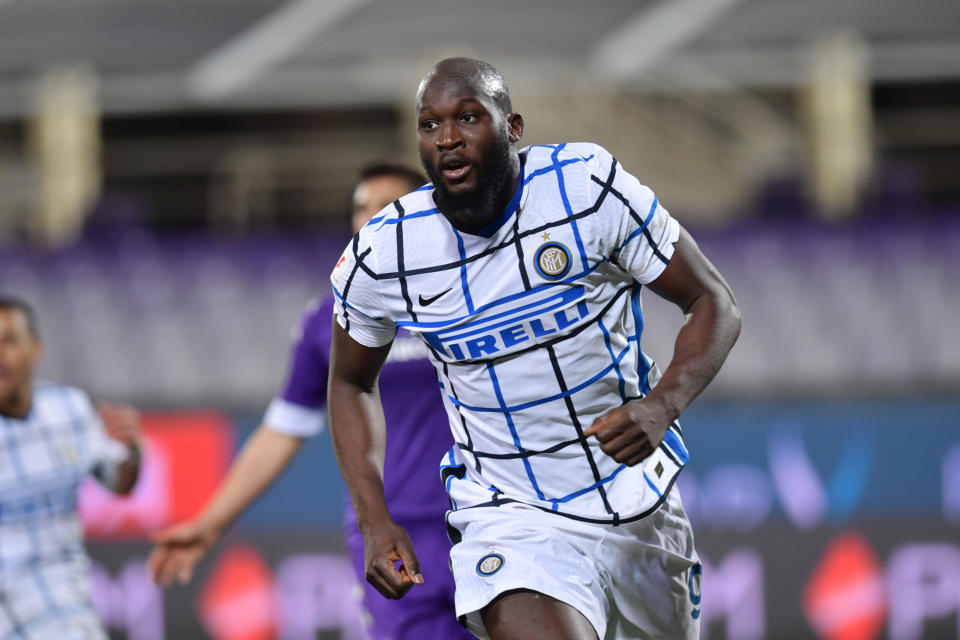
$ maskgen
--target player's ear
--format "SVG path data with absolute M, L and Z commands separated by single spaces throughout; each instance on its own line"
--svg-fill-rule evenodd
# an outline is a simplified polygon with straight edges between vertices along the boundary
M 524 125 L 523 117 L 518 113 L 514 113 L 507 117 L 509 141 L 512 143 L 517 143 L 521 138 L 523 133 Z

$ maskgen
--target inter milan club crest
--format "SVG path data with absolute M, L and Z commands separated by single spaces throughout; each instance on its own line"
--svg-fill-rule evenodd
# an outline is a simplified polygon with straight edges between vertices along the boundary
M 538 273 L 544 278 L 550 280 L 556 280 L 566 276 L 570 269 L 571 259 L 571 255 L 568 249 L 563 245 L 557 242 L 546 242 L 537 249 L 534 259 L 534 265 Z
M 477 565 L 476 570 L 479 575 L 484 576 L 489 576 L 494 574 L 501 569 L 505 561 L 504 557 L 497 553 L 491 553 L 481 558 Z

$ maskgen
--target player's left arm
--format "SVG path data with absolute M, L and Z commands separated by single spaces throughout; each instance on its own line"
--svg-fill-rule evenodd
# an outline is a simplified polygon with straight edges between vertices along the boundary
M 597 418 L 584 435 L 597 437 L 603 451 L 617 461 L 631 466 L 637 464 L 654 452 L 662 441 L 669 426 L 716 375 L 740 333 L 741 321 L 740 312 L 731 290 L 719 272 L 704 255 L 688 232 L 681 227 L 672 257 L 663 272 L 648 285 L 653 292 L 678 306 L 684 313 L 685 321 L 677 336 L 673 357 L 660 380 L 645 398 L 627 403 Z
M 113 492 L 122 495 L 130 494 L 139 477 L 142 447 L 142 433 L 139 413 L 135 408 L 124 404 L 100 402 L 96 409 L 107 436 L 116 443 L 124 446 L 127 454 L 108 470 L 109 461 L 102 462 L 96 474 L 103 484 Z

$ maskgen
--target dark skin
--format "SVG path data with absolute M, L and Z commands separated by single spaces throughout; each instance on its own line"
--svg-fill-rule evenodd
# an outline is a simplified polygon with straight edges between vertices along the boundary
M 383 486 L 383 470 L 385 443 L 385 424 L 377 386 L 379 372 L 389 352 L 390 345 L 370 349 L 355 341 L 335 322 L 332 337 L 330 374 L 328 386 L 328 405 L 332 439 L 340 468 L 349 489 L 359 528 L 364 538 L 365 574 L 368 581 L 385 597 L 395 599 L 402 597 L 412 586 L 424 582 L 407 532 L 391 519 L 385 500 Z
M 631 467 L 641 462 L 660 445 L 668 427 L 715 376 L 740 332 L 740 314 L 730 289 L 687 232 L 682 229 L 673 256 L 663 273 L 648 286 L 653 292 L 678 305 L 686 319 L 677 337 L 674 354 L 660 381 L 646 398 L 615 407 L 595 420 L 584 436 L 597 438 L 604 453 Z M 374 349 L 360 345 L 334 324 L 329 397 L 331 434 L 364 537 L 368 580 L 386 597 L 397 598 L 422 581 L 416 556 L 405 531 L 391 520 L 383 495 L 382 479 L 384 428 L 375 382 L 390 345 Z M 469 191 L 482 182 L 487 151 L 505 135 L 510 142 L 504 162 L 517 171 L 507 173 L 488 206 L 441 210 L 460 230 L 482 229 L 496 218 L 512 196 L 520 170 L 515 148 L 524 124 L 518 114 L 501 114 L 489 90 L 490 84 L 465 74 L 463 60 L 442 61 L 420 87 L 417 106 L 420 152 L 429 173 L 441 172 L 444 187 L 455 196 Z M 518 589 L 498 598 L 481 612 L 487 630 L 493 640 L 554 640 L 558 638 L 596 638 L 592 625 L 576 609 L 543 594 Z
M 477 90 L 475 83 L 457 71 L 446 74 L 439 70 L 437 75 L 421 86 L 417 99 L 418 141 L 420 154 L 425 167 L 437 186 L 454 196 L 462 196 L 484 187 L 484 177 L 489 168 L 484 166 L 485 156 L 498 140 L 506 140 L 510 153 L 504 160 L 506 173 L 493 198 L 474 206 L 447 208 L 440 206 L 442 212 L 458 229 L 473 234 L 485 227 L 505 209 L 513 195 L 520 175 L 520 163 L 515 144 L 522 138 L 524 123 L 521 114 L 502 114 L 492 97 Z
M 682 227 L 672 258 L 663 273 L 647 286 L 651 291 L 678 306 L 684 313 L 685 321 L 677 336 L 673 357 L 659 382 L 644 399 L 626 403 L 597 418 L 583 434 L 588 437 L 595 436 L 600 443 L 602 451 L 619 462 L 632 466 L 647 458 L 661 443 L 669 426 L 715 376 L 737 338 L 740 330 L 740 314 L 729 286 L 716 269 L 702 253 L 694 240 Z
M 28 414 L 31 406 L 33 385 L 33 372 L 43 353 L 43 345 L 34 333 L 25 314 L 20 310 L 13 308 L 1 308 L 0 313 L 0 415 L 16 419 L 24 419 Z
M 596 631 L 587 618 L 572 606 L 542 593 L 520 589 L 503 594 L 482 610 L 481 615 L 488 635 L 494 640 L 525 640 L 529 639 L 572 640 L 584 640 L 597 639 Z

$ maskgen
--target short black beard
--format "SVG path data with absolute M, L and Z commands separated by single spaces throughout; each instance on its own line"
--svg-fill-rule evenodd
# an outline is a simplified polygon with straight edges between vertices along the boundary
M 501 213 L 493 210 L 501 191 L 510 175 L 512 147 L 507 136 L 503 135 L 497 139 L 481 160 L 482 171 L 474 188 L 457 195 L 451 193 L 444 184 L 441 169 L 429 165 L 421 152 L 421 161 L 427 174 L 435 188 L 434 198 L 439 210 L 447 216 L 462 212 L 470 212 L 477 223 L 490 218 L 487 223 Z

